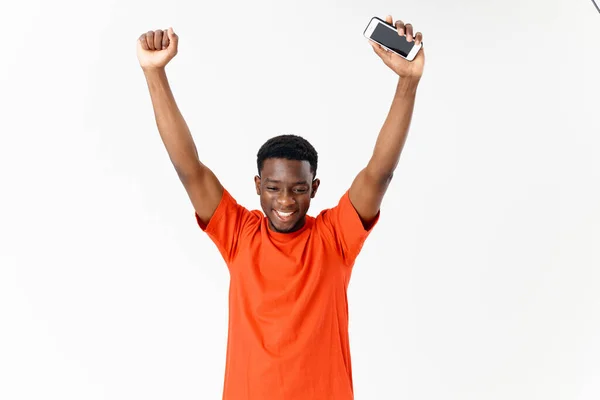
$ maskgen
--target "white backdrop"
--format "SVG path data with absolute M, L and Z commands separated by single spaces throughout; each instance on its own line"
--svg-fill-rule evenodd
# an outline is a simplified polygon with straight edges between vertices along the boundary
M 352 357 L 356 399 L 544 399 L 600 399 L 600 16 L 589 0 L 319 1 L 192 2 L 186 1 L 40 1 L 3 2 L 0 23 L 3 29 L 0 72 L 0 399 L 149 399 L 217 399 L 221 396 L 226 349 L 228 272 L 215 247 L 196 225 L 191 205 L 171 165 L 157 131 L 146 84 L 135 55 L 135 41 L 143 31 L 173 27 L 180 37 L 179 53 L 167 69 L 176 99 L 194 135 L 200 156 L 241 203 L 252 209 L 260 206 L 253 189 L 256 151 L 267 138 L 284 133 L 303 134 L 319 151 L 321 188 L 309 214 L 333 205 L 367 161 L 391 102 L 397 78 L 378 58 L 361 34 L 371 17 L 391 14 L 423 32 L 427 60 L 411 129 L 397 172 L 383 204 L 381 220 L 357 260 L 349 291 Z

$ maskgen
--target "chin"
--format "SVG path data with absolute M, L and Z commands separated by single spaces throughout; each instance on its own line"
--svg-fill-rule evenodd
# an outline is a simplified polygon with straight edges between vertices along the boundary
M 276 229 L 273 229 L 277 232 L 282 233 L 289 233 L 295 230 L 296 224 L 289 226 L 291 225 L 280 226 L 282 225 L 277 225 L 272 223 L 272 226 Z
M 298 220 L 291 221 L 286 223 L 282 223 L 281 221 L 277 221 L 275 216 L 275 218 L 270 218 L 271 226 L 276 229 L 273 229 L 276 231 L 280 233 L 290 233 L 298 229 L 298 226 L 300 221 Z

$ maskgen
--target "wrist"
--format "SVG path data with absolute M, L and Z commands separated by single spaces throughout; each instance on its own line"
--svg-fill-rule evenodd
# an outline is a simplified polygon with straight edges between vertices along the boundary
M 400 77 L 397 84 L 396 93 L 400 95 L 414 95 L 416 92 L 421 78 L 416 77 Z
M 163 67 L 159 67 L 151 66 L 149 67 L 142 67 L 143 73 L 148 77 L 156 76 L 165 75 L 165 68 Z

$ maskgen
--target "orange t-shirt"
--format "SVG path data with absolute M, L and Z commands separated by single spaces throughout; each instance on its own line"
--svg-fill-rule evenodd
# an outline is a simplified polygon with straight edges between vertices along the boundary
M 267 219 L 260 210 L 249 211 L 235 201 L 226 189 L 209 225 L 205 225 L 195 216 L 200 228 L 205 231 L 217 246 L 227 265 L 230 273 L 228 342 L 223 396 L 223 400 L 353 400 L 353 389 L 349 343 L 347 289 L 353 265 L 367 237 L 379 218 L 379 214 L 369 230 L 365 229 L 346 192 L 335 207 L 323 211 L 315 218 L 307 215 L 305 225 L 298 231 L 291 233 L 278 233 L 269 229 Z

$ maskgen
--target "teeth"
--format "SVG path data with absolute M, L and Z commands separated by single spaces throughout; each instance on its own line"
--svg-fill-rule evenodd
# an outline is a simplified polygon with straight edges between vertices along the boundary
M 278 214 L 283 217 L 289 217 L 294 212 L 283 213 L 285 212 L 276 211 L 277 213 Z

